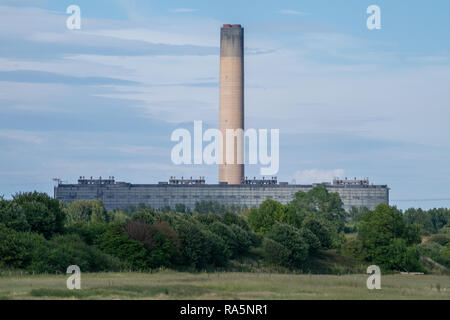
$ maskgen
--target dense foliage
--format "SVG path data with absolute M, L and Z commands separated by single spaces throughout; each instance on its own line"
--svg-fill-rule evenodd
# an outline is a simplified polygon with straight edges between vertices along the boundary
M 325 187 L 318 186 L 307 192 L 298 192 L 294 200 L 285 205 L 270 199 L 263 202 L 259 207 L 243 208 L 222 205 L 217 202 L 198 202 L 193 210 L 181 204 L 156 210 L 145 205 L 107 211 L 100 200 L 76 201 L 67 205 L 38 192 L 16 194 L 11 201 L 0 198 L 0 269 L 21 269 L 29 272 L 44 273 L 64 272 L 69 265 L 77 264 L 85 272 L 124 270 L 148 270 L 162 267 L 186 270 L 223 269 L 248 261 L 259 266 L 311 271 L 314 262 L 325 250 L 352 257 L 363 263 L 377 264 L 385 270 L 424 271 L 424 265 L 442 268 L 450 267 L 450 244 L 449 209 L 437 209 L 426 211 L 411 209 L 404 213 L 394 207 L 379 205 L 375 210 L 361 209 L 346 213 L 343 209 L 342 202 L 337 193 L 329 193 Z M 357 234 L 347 238 L 343 232 Z M 421 244 L 423 236 L 427 236 L 427 242 Z

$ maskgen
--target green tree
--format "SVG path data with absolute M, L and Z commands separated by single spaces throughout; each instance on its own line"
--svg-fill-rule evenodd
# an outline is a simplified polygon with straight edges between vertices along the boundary
M 303 219 L 302 227 L 307 229 L 311 231 L 318 239 L 320 243 L 320 248 L 325 249 L 329 249 L 332 245 L 332 233 L 326 222 L 320 219 L 311 217 L 309 217 L 304 220 Z
M 101 200 L 77 200 L 67 205 L 68 206 L 63 210 L 65 210 L 67 218 L 67 223 L 70 227 L 70 225 L 86 223 L 102 223 L 108 221 L 108 215 L 106 210 Z
M 250 227 L 256 232 L 260 232 L 265 233 L 269 231 L 275 224 L 275 223 L 280 221 L 282 216 L 285 212 L 286 208 L 280 203 L 271 199 L 267 199 L 257 208 L 252 208 L 249 213 L 248 220 Z
M 230 227 L 220 222 L 215 222 L 209 226 L 209 230 L 214 234 L 222 238 L 226 246 L 227 250 L 231 253 L 231 257 L 236 257 L 238 253 L 239 248 L 239 244 L 237 240 L 237 238 L 235 234 Z
M 264 260 L 268 263 L 272 265 L 288 266 L 289 268 L 291 265 L 291 251 L 279 243 L 269 238 L 264 238 L 262 246 L 263 250 Z
M 64 230 L 64 225 L 66 216 L 61 207 L 59 200 L 51 198 L 46 193 L 40 193 L 34 192 L 32 193 L 20 193 L 13 196 L 13 200 L 21 207 L 23 212 L 30 227 L 31 231 L 43 234 L 46 238 L 50 238 L 54 233 L 62 233 Z
M 306 242 L 308 244 L 309 254 L 314 255 L 312 254 L 316 254 L 321 247 L 321 243 L 318 237 L 311 231 L 307 228 L 303 227 L 300 230 L 300 234 L 302 237 Z
M 267 235 L 271 239 L 277 242 L 284 247 L 290 252 L 289 257 L 287 261 L 286 267 L 297 268 L 301 266 L 306 260 L 308 256 L 308 252 L 309 248 L 307 242 L 301 235 L 300 231 L 294 227 L 289 225 L 280 223 L 276 223 Z
M 103 235 L 101 239 L 100 246 L 101 250 L 122 260 L 130 265 L 133 270 L 145 270 L 149 268 L 149 260 L 146 249 L 143 244 L 130 238 L 120 225 L 112 225 Z
M 343 208 L 343 203 L 338 193 L 330 193 L 325 187 L 320 185 L 315 187 L 307 192 L 297 192 L 294 200 L 289 203 L 288 207 L 291 207 L 301 219 L 305 218 L 308 215 L 323 219 L 329 223 L 335 230 L 337 232 L 343 231 L 345 224 L 347 214 Z
M 393 238 L 395 239 L 390 239 L 389 244 L 384 246 L 381 246 L 375 249 L 376 252 L 374 256 L 373 262 L 378 265 L 382 268 L 388 270 L 399 270 L 411 272 L 419 272 L 424 270 L 419 261 L 419 253 L 415 247 L 408 247 L 405 240 L 400 238 Z
M 42 235 L 28 232 L 19 232 L 6 227 L 5 225 L 0 223 L 0 268 L 27 269 L 32 262 L 33 254 L 36 248 L 40 247 L 45 248 L 47 240 Z
M 357 239 L 361 242 L 365 255 L 365 260 L 374 262 L 387 269 L 404 270 L 415 268 L 419 265 L 418 256 L 414 248 L 408 248 L 414 245 L 420 243 L 420 229 L 415 226 L 407 225 L 401 211 L 386 204 L 379 204 L 371 214 L 365 215 L 359 227 Z
M 21 206 L 14 201 L 6 200 L 0 197 L 0 222 L 4 224 L 6 227 L 11 228 L 18 231 L 30 231 L 30 226 L 27 221 L 26 216 L 23 211 Z

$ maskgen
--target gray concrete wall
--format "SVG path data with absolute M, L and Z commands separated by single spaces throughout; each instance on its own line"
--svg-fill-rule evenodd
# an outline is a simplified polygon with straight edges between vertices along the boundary
M 123 183 L 109 185 L 86 185 L 68 184 L 55 187 L 55 198 L 68 202 L 76 200 L 92 200 L 97 199 L 102 200 L 108 210 L 138 205 L 144 203 L 154 208 L 169 206 L 173 207 L 177 204 L 184 204 L 192 209 L 195 207 L 195 203 L 201 201 L 217 201 L 223 204 L 233 204 L 250 207 L 257 206 L 266 199 L 272 199 L 285 204 L 293 199 L 297 191 L 309 191 L 314 186 L 308 185 L 285 185 L 263 186 L 237 185 L 138 185 Z M 359 208 L 366 207 L 373 210 L 377 204 L 389 202 L 389 189 L 385 186 L 332 186 L 326 186 L 329 192 L 338 192 L 343 201 L 345 210 L 349 210 L 354 206 Z

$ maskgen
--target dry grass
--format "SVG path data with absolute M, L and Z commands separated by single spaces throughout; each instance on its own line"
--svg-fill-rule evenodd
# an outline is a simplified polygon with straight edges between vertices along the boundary
M 182 273 L 167 271 L 154 274 L 132 273 L 112 273 L 82 274 L 81 282 L 82 290 L 67 290 L 66 285 L 66 276 L 57 276 L 53 275 L 43 276 L 16 275 L 0 277 L 0 299 L 288 299 L 292 300 L 303 299 L 450 299 L 450 276 L 420 275 L 388 275 L 382 276 L 382 290 L 367 290 L 366 285 L 367 275 L 300 275 L 278 274 L 248 273 Z

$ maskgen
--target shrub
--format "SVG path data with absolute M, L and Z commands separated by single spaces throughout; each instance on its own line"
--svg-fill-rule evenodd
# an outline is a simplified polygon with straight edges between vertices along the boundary
M 450 235 L 442 234 L 434 234 L 436 235 L 432 235 L 429 240 L 431 242 L 433 242 L 437 243 L 442 246 L 445 246 L 450 243 Z
M 372 262 L 378 265 L 382 268 L 386 270 L 397 270 L 413 272 L 423 271 L 424 269 L 421 265 L 419 261 L 419 253 L 417 249 L 413 247 L 407 247 L 405 240 L 400 238 L 396 238 L 390 240 L 389 244 L 385 246 L 381 246 L 375 249 L 377 251 Z
M 438 261 L 448 268 L 450 268 L 450 244 L 447 244 L 447 245 L 441 248 L 439 260 Z
M 383 257 L 379 255 L 389 254 L 393 251 L 403 249 L 400 239 L 404 241 L 405 247 L 413 245 L 420 242 L 420 231 L 416 225 L 407 225 L 401 211 L 395 207 L 391 207 L 386 204 L 379 204 L 372 213 L 364 216 L 358 230 L 358 238 L 361 242 L 365 251 L 365 257 L 367 261 L 386 261 L 386 265 L 394 266 L 403 264 L 393 262 L 389 263 L 394 258 L 390 256 Z
M 205 230 L 204 233 L 207 244 L 208 259 L 204 267 L 210 266 L 222 267 L 227 266 L 228 262 L 231 257 L 231 253 L 228 248 L 224 240 L 219 236 L 215 234 L 210 231 Z
M 236 256 L 242 256 L 247 255 L 254 241 L 250 233 L 239 226 L 237 225 L 231 225 L 230 227 L 236 238 L 235 237 L 237 244 L 236 253 L 235 251 Z
M 271 230 L 275 223 L 279 221 L 286 209 L 282 204 L 276 201 L 270 199 L 266 199 L 258 208 L 252 208 L 249 213 L 248 220 L 250 227 L 256 232 L 260 232 L 265 233 Z
M 231 255 L 231 254 L 223 239 L 219 235 L 214 234 L 196 221 L 188 220 L 179 220 L 176 229 L 178 233 L 181 245 L 181 256 L 183 264 L 199 269 L 205 268 L 212 265 L 221 266 L 225 265 Z
M 101 200 L 88 200 L 90 201 L 82 200 L 77 200 L 67 205 L 64 209 L 67 217 L 67 225 L 72 226 L 70 225 L 81 224 L 92 222 L 96 223 L 101 222 L 106 222 L 108 219 L 107 213 Z
M 227 212 L 221 216 L 221 221 L 225 224 L 230 226 L 235 225 L 239 226 L 239 227 L 248 232 L 250 231 L 250 228 L 246 220 L 241 216 L 235 213 Z
M 418 251 L 422 256 L 429 257 L 435 261 L 439 260 L 441 248 L 441 247 L 442 246 L 435 242 L 426 242 L 417 246 Z
M 354 257 L 361 260 L 365 258 L 365 252 L 363 247 L 362 242 L 356 239 L 351 239 L 353 240 L 349 240 L 342 245 L 340 249 L 342 254 L 348 256 Z
M 125 232 L 133 239 L 143 244 L 148 251 L 150 267 L 154 268 L 164 266 L 170 267 L 171 263 L 176 261 L 178 255 L 179 245 L 179 241 L 178 236 L 174 230 L 170 226 L 167 222 L 157 222 L 150 226 L 146 223 L 141 221 L 129 221 L 124 228 Z
M 137 221 L 141 221 L 151 225 L 156 222 L 161 220 L 160 215 L 161 214 L 157 212 L 150 208 L 146 208 L 133 213 L 131 217 L 132 220 Z
M 121 226 L 115 225 L 109 227 L 109 228 L 102 236 L 100 244 L 100 248 L 106 253 L 110 254 L 129 264 L 134 270 L 146 270 L 149 266 L 149 261 L 146 250 L 143 244 L 130 238 Z
M 108 229 L 108 223 L 90 223 L 88 224 L 77 224 L 66 228 L 66 234 L 75 234 L 79 236 L 86 244 L 91 245 L 100 245 L 100 240 L 102 236 Z
M 204 225 L 210 225 L 216 222 L 220 222 L 221 220 L 220 216 L 217 214 L 212 213 L 200 214 L 198 214 L 198 213 L 194 215 L 194 219 Z
M 204 267 L 208 264 L 210 252 L 207 241 L 207 236 L 204 232 L 199 225 L 193 222 L 185 220 L 177 226 L 177 231 L 179 235 L 181 244 L 181 251 L 183 262 L 183 264 L 191 266 L 198 269 Z
M 94 246 L 89 246 L 81 240 L 79 236 L 74 234 L 62 236 L 62 235 L 55 236 L 52 240 L 47 240 L 41 235 L 35 233 L 25 232 L 18 232 L 3 227 L 0 227 L 0 266 L 9 268 L 26 270 L 31 272 L 44 273 L 66 272 L 67 267 L 74 264 L 80 266 L 81 270 L 87 272 L 110 271 L 120 270 L 123 265 L 119 260 L 103 253 Z
M 330 229 L 324 221 L 316 218 L 311 217 L 307 217 L 304 221 L 303 220 L 302 227 L 307 229 L 311 231 L 318 239 L 320 243 L 322 249 L 329 249 L 332 245 L 332 233 Z
M 229 251 L 231 255 L 231 257 L 236 257 L 238 254 L 239 249 L 239 245 L 237 237 L 230 227 L 220 222 L 215 222 L 209 226 L 209 230 L 214 234 L 222 238 L 226 247 L 227 251 Z
M 7 227 L 13 229 L 17 231 L 30 231 L 30 226 L 27 221 L 26 216 L 21 207 L 17 203 L 13 201 L 3 200 L 3 198 L 0 198 L 0 221 Z
M 13 201 L 21 207 L 32 232 L 42 233 L 47 239 L 56 233 L 62 233 L 64 230 L 64 225 L 66 217 L 65 214 L 61 208 L 59 200 L 51 198 L 47 194 L 34 192 L 35 193 L 23 193 L 17 194 L 13 197 Z
M 291 255 L 291 251 L 279 243 L 269 238 L 264 238 L 262 246 L 263 246 L 263 253 L 265 261 L 270 264 L 275 265 L 286 266 L 290 267 L 291 263 L 290 259 Z
M 315 254 L 320 249 L 321 245 L 321 243 L 319 239 L 313 232 L 308 229 L 304 227 L 300 229 L 300 234 L 305 240 L 308 245 L 310 255 L 311 254 Z
M 114 271 L 119 271 L 124 265 L 120 260 L 102 252 L 94 246 L 89 246 L 81 240 L 78 235 L 73 234 L 71 235 L 60 235 L 56 236 L 49 241 L 46 246 L 38 247 L 35 250 L 33 259 L 29 269 L 35 272 L 41 273 L 45 272 L 50 273 L 56 272 L 65 273 L 69 265 L 78 265 L 82 271 L 87 272 Z
M 8 228 L 4 225 L 0 223 L 0 267 L 16 269 L 26 269 L 31 264 L 35 248 L 46 246 L 46 239 L 41 235 L 35 233 L 25 232 L 18 232 Z
M 300 231 L 294 227 L 285 224 L 277 223 L 267 235 L 271 239 L 277 242 L 286 248 L 290 253 L 288 263 L 284 266 L 289 267 L 299 267 L 307 259 L 308 255 L 308 245 L 305 240 L 301 235 Z

